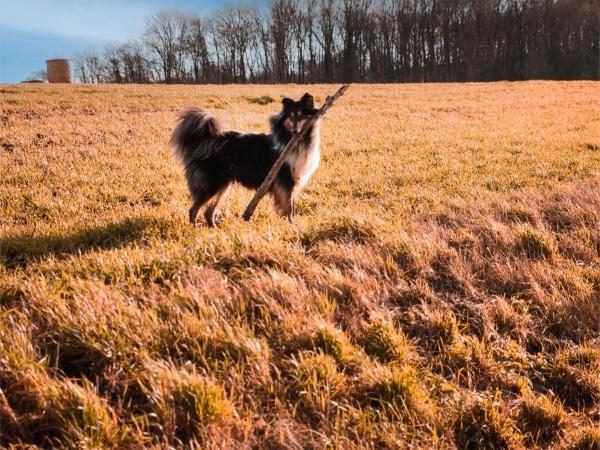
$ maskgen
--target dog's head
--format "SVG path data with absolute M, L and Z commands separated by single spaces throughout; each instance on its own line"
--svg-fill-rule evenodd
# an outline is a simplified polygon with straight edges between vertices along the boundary
M 287 97 L 282 100 L 283 109 L 282 113 L 286 116 L 285 125 L 288 130 L 294 134 L 298 133 L 302 128 L 306 120 L 315 115 L 317 112 L 312 95 L 305 93 L 297 102 Z

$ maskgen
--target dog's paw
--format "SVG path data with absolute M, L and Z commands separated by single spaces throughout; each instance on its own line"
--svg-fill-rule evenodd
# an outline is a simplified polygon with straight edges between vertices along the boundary
M 212 216 L 205 216 L 205 218 L 207 226 L 212 228 L 215 227 L 219 227 L 220 225 L 223 221 L 223 216 L 220 214 L 215 214 Z

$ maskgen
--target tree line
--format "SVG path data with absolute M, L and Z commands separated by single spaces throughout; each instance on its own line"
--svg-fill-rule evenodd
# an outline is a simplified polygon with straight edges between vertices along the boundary
M 210 15 L 199 15 L 165 10 L 148 18 L 145 30 L 139 38 L 119 45 L 109 45 L 101 51 L 88 50 L 75 57 L 75 75 L 84 83 L 269 83 L 481 81 L 537 79 L 600 79 L 600 0 L 272 0 L 264 9 L 249 5 L 227 6 Z

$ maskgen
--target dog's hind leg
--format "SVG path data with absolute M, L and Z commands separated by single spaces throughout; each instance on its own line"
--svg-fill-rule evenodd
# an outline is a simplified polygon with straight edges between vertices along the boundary
M 227 197 L 231 185 L 228 183 L 217 192 L 212 198 L 208 204 L 204 212 L 204 216 L 208 225 L 214 228 L 215 224 L 215 217 L 218 213 L 218 208 L 220 203 L 223 199 Z
M 194 201 L 189 211 L 189 220 L 192 225 L 195 225 L 197 216 L 200 208 L 202 205 L 201 203 L 195 200 Z
M 208 202 L 212 198 L 217 195 L 220 190 L 223 186 L 219 186 L 211 185 L 209 189 L 198 192 L 198 191 L 193 192 L 192 196 L 194 200 L 192 205 L 189 211 L 189 219 L 191 224 L 194 225 L 200 208 Z

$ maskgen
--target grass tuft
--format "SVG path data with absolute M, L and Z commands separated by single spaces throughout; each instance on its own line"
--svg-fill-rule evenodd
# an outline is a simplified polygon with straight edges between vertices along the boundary
M 142 381 L 141 387 L 151 406 L 150 420 L 155 420 L 166 437 L 173 442 L 177 439 L 184 441 L 195 439 L 203 441 L 205 437 L 206 426 L 212 423 L 222 423 L 235 414 L 235 409 L 222 386 L 211 380 L 199 374 L 195 370 L 181 369 L 167 363 L 151 363 L 147 373 L 148 378 Z
M 329 325 L 323 324 L 317 327 L 313 332 L 296 337 L 289 343 L 287 343 L 291 351 L 295 351 L 299 349 L 312 350 L 333 357 L 339 368 L 346 372 L 353 372 L 359 368 L 365 357 L 363 353 L 351 343 L 346 333 Z
M 597 376 L 597 372 L 593 372 L 566 364 L 563 362 L 554 360 L 549 362 L 538 361 L 534 367 L 535 371 L 533 375 L 534 380 L 546 389 L 552 392 L 558 396 L 565 406 L 575 410 L 580 410 L 594 406 L 600 401 L 600 381 Z
M 320 413 L 327 414 L 329 410 L 338 406 L 333 402 L 346 390 L 347 381 L 345 376 L 339 372 L 335 361 L 331 356 L 320 353 L 308 352 L 301 352 L 288 361 L 289 367 L 290 389 L 294 398 L 298 399 L 303 408 Z
M 272 96 L 268 95 L 263 95 L 256 97 L 244 96 L 244 98 L 249 104 L 266 105 L 273 103 L 275 100 Z
M 570 450 L 596 450 L 600 448 L 600 427 L 596 426 L 597 427 L 585 430 L 569 449 Z
M 526 310 L 518 311 L 512 303 L 519 305 L 518 300 L 512 298 L 510 302 L 503 297 L 499 297 L 490 301 L 486 307 L 486 313 L 490 320 L 494 325 L 496 329 L 499 333 L 506 334 L 516 339 L 520 339 L 526 336 L 531 317 Z
M 422 313 L 422 317 L 415 326 L 410 327 L 412 335 L 418 340 L 420 344 L 428 349 L 440 352 L 446 347 L 454 344 L 458 342 L 460 335 L 459 324 L 455 315 L 451 311 L 435 310 L 427 310 Z
M 413 357 L 414 346 L 408 338 L 401 331 L 396 329 L 392 323 L 383 319 L 376 318 L 371 323 L 367 325 L 359 341 L 367 354 L 378 359 L 380 361 L 386 363 L 392 362 L 400 365 L 409 362 Z
M 557 438 L 561 433 L 566 423 L 566 414 L 560 402 L 542 395 L 529 394 L 522 399 L 519 404 L 516 419 L 517 424 L 522 433 L 525 434 L 528 442 L 534 445 L 547 445 Z
M 307 230 L 302 234 L 301 241 L 304 246 L 310 248 L 319 242 L 329 240 L 340 243 L 351 242 L 360 244 L 364 244 L 375 241 L 378 235 L 375 227 L 369 223 L 363 220 L 352 219 L 346 217 L 342 217 L 331 222 L 322 224 L 315 228 Z
M 66 380 L 58 383 L 50 383 L 45 394 L 48 404 L 42 427 L 47 427 L 51 434 L 59 430 L 56 439 L 62 445 L 73 448 L 111 448 L 127 445 L 135 442 L 133 433 L 128 427 L 119 423 L 117 414 L 105 401 L 99 397 L 94 387 L 85 380 L 81 386 Z
M 600 348 L 589 345 L 583 345 L 585 346 L 576 347 L 562 351 L 557 355 L 557 359 L 567 365 L 576 367 L 587 370 L 593 373 L 600 373 Z
M 460 402 L 455 428 L 456 442 L 459 448 L 470 449 L 486 449 L 519 448 L 523 439 L 516 429 L 515 422 L 511 417 L 509 408 L 507 404 L 498 399 L 496 394 L 496 398 L 491 398 L 464 400 Z
M 391 418 L 415 422 L 430 421 L 435 411 L 435 407 L 431 402 L 417 372 L 412 369 L 404 369 L 394 368 L 390 369 L 381 368 L 368 375 L 369 379 L 364 392 L 364 396 L 369 406 Z
M 544 258 L 549 259 L 556 255 L 557 251 L 557 245 L 555 241 L 552 237 L 545 233 L 540 232 L 533 229 L 527 229 L 518 233 L 517 250 L 523 253 L 528 257 L 533 259 Z

